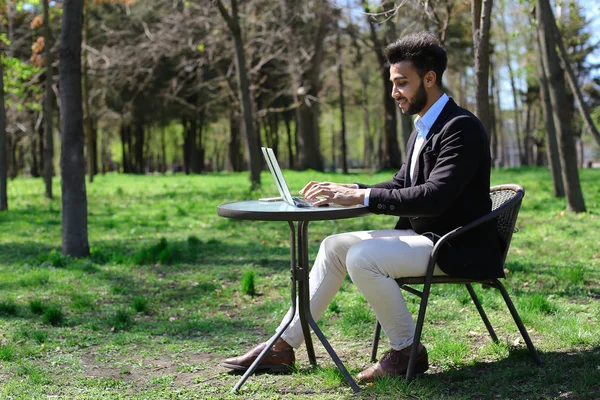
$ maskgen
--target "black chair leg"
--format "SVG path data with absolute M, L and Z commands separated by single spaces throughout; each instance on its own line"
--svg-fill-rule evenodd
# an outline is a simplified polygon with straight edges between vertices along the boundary
M 376 322 L 374 336 L 372 344 L 371 361 L 372 362 L 376 362 L 377 360 L 377 355 L 378 345 L 380 337 L 381 331 L 381 326 L 378 320 L 376 320 Z
M 537 352 L 523 323 L 517 311 L 504 286 L 500 281 L 496 280 L 494 283 L 494 285 L 501 293 L 507 306 L 508 307 L 515 322 L 522 336 L 525 341 L 531 355 L 534 361 L 538 365 L 542 365 L 542 361 Z
M 431 282 L 431 275 L 426 278 L 426 280 L 421 297 L 421 299 L 415 332 L 408 366 L 406 378 L 407 382 L 410 382 L 416 377 L 415 366 L 423 327 L 430 290 Z
M 498 343 L 498 339 L 496 334 L 477 296 L 471 284 L 465 284 L 466 287 L 486 327 L 492 339 L 496 343 Z

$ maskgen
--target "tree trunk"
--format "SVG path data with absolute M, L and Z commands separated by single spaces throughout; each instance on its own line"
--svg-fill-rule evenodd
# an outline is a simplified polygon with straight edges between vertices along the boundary
M 567 96 L 564 79 L 564 72 L 561 67 L 556 48 L 555 36 L 552 27 L 554 23 L 554 17 L 548 0 L 536 0 L 536 10 L 541 46 L 541 55 L 544 59 L 544 67 L 546 74 L 555 127 L 558 134 L 558 144 L 563 181 L 567 203 L 567 211 L 582 212 L 586 211 L 584 199 L 581 189 L 577 166 L 577 156 L 572 133 L 570 129 L 570 122 L 566 114 L 567 108 L 566 100 Z
M 134 148 L 134 173 L 139 174 L 143 174 L 144 170 L 144 153 L 145 131 L 145 127 L 143 121 L 137 120 L 133 129 L 134 139 L 135 139 Z
M 320 71 L 324 55 L 324 42 L 327 31 L 327 27 L 329 20 L 328 10 L 323 9 L 327 3 L 322 0 L 318 2 L 321 7 L 319 25 L 314 41 L 314 52 L 310 62 L 310 69 L 303 74 L 303 81 L 302 86 L 305 93 L 300 105 L 297 109 L 297 122 L 298 140 L 297 157 L 299 169 L 304 170 L 309 168 L 319 171 L 324 171 L 323 161 L 320 149 L 320 128 L 319 124 L 320 114 L 320 106 L 318 98 L 321 87 Z
M 51 50 L 52 44 L 52 35 L 49 16 L 49 7 L 48 0 L 43 0 L 44 36 L 44 62 L 46 67 L 45 78 L 45 90 L 43 110 L 44 118 L 44 138 L 43 175 L 45 190 L 45 196 L 49 199 L 53 199 L 53 194 L 52 179 L 54 172 L 53 167 L 54 151 L 53 128 L 53 115 L 54 111 L 53 104 L 54 94 L 52 89 L 53 81 L 53 70 L 52 65 L 53 63 Z
M 342 156 L 342 169 L 344 174 L 348 173 L 347 153 L 346 134 L 345 113 L 344 90 L 343 69 L 342 48 L 341 46 L 340 29 L 338 25 L 338 32 L 336 38 L 337 66 L 337 71 L 339 86 L 339 94 L 341 121 L 341 130 L 340 134 L 342 151 L 341 158 Z
M 551 172 L 553 182 L 554 196 L 559 198 L 565 196 L 565 190 L 562 175 L 558 146 L 556 130 L 554 122 L 548 86 L 549 87 L 544 65 L 544 57 L 539 56 L 537 66 L 540 79 L 540 94 L 542 113 L 543 118 L 545 122 L 546 142 L 546 151 L 548 162 Z M 542 45 L 540 39 L 540 32 L 536 28 L 535 33 L 539 54 L 542 54 Z
M 383 99 L 385 116 L 384 129 L 384 133 L 380 148 L 380 167 L 386 169 L 399 169 L 402 165 L 402 157 L 399 148 L 397 136 L 397 106 L 394 100 L 391 96 L 392 90 L 392 84 L 390 81 L 389 67 L 383 53 L 383 46 L 376 33 L 374 23 L 368 15 L 371 39 L 373 43 L 373 48 L 379 61 L 380 73 L 383 83 Z M 366 0 L 362 0 L 363 7 L 367 13 L 370 13 Z
M 43 171 L 45 159 L 44 146 L 44 137 L 45 132 L 44 123 L 43 112 L 40 112 L 38 121 L 36 122 L 37 138 L 37 147 L 38 147 L 37 151 L 39 163 L 40 174 L 43 176 Z
M 482 123 L 488 135 L 490 131 L 489 102 L 488 80 L 489 78 L 489 53 L 490 31 L 490 17 L 493 4 L 493 0 L 472 0 L 472 15 L 473 39 L 475 58 L 475 97 L 476 101 L 475 108 L 475 113 Z
M 514 72 L 512 66 L 512 60 L 509 45 L 509 34 L 506 28 L 504 13 L 503 11 L 500 20 L 502 25 L 506 63 L 508 69 L 510 82 L 513 98 L 513 116 L 515 129 L 515 133 L 517 140 L 517 144 L 519 159 L 521 165 L 528 165 L 528 158 L 527 145 L 526 141 L 521 139 L 520 119 L 520 115 L 518 101 L 518 91 L 516 87 Z
M 365 167 L 371 170 L 375 169 L 375 159 L 374 136 L 371 131 L 372 131 L 370 121 L 369 105 L 368 98 L 368 77 L 364 76 L 362 78 L 362 91 L 361 102 L 363 113 L 364 139 L 364 147 Z
M 7 187 L 7 170 L 8 166 L 7 153 L 8 155 L 7 149 L 5 113 L 4 90 L 3 79 L 4 75 L 3 70 L 3 44 L 0 42 L 0 211 L 8 210 Z
M 240 92 L 240 96 L 243 112 L 243 117 L 250 168 L 250 178 L 252 190 L 260 186 L 261 161 L 256 134 L 253 128 L 253 119 L 252 102 L 250 94 L 250 86 L 247 73 L 242 35 L 238 14 L 238 0 L 231 0 L 232 15 L 230 16 L 220 0 L 213 0 L 216 4 L 222 16 L 225 20 L 234 39 L 235 51 L 235 60 Z
M 295 164 L 294 162 L 294 158 L 293 145 L 294 143 L 290 124 L 291 116 L 288 112 L 283 112 L 284 123 L 286 127 L 287 141 L 287 145 L 289 164 L 289 169 L 294 169 Z
M 577 82 L 569 60 L 568 54 L 564 46 L 563 40 L 553 15 L 552 16 L 552 24 L 550 28 L 554 33 L 554 38 L 558 46 L 559 52 L 559 56 L 562 62 L 563 68 L 565 69 L 568 82 L 572 92 L 575 96 L 577 105 L 585 125 L 596 141 L 596 142 L 600 147 L 600 134 L 591 118 L 590 114 L 585 103 L 580 89 Z
M 38 136 L 40 133 L 38 129 L 37 119 L 35 113 L 31 111 L 27 113 L 30 118 L 30 131 L 29 136 L 30 146 L 30 151 L 32 156 L 32 160 L 30 172 L 32 177 L 37 178 L 41 175 L 40 172 L 39 157 L 40 151 L 39 147 L 41 144 Z M 41 132 L 42 138 L 43 136 L 43 132 Z
M 87 157 L 87 164 L 88 180 L 91 184 L 97 171 L 97 155 L 94 149 L 97 148 L 96 141 L 97 140 L 94 128 L 92 110 L 89 98 L 89 89 L 88 66 L 87 47 L 84 45 L 82 49 L 82 64 L 83 68 L 82 72 L 83 84 L 84 127 L 86 141 Z M 87 44 L 89 32 L 88 24 L 89 0 L 84 0 L 85 13 L 83 31 L 83 36 L 84 44 Z
M 241 152 L 241 144 L 239 116 L 233 108 L 231 108 L 229 117 L 230 127 L 230 136 L 228 144 L 228 154 L 230 169 L 235 172 L 243 170 L 243 156 Z
M 495 77 L 495 63 L 491 61 L 490 66 L 490 129 L 491 129 L 489 133 L 490 137 L 490 147 L 492 166 L 495 167 L 497 160 L 498 138 L 496 110 L 496 100 L 494 94 L 496 86 Z
M 60 87 L 62 136 L 61 149 L 62 229 L 62 245 L 63 253 L 72 257 L 85 257 L 89 255 L 89 249 L 87 223 L 87 200 L 85 178 L 84 140 L 81 77 L 81 53 L 83 10 L 83 0 L 65 0 L 63 8 L 62 25 L 60 40 Z

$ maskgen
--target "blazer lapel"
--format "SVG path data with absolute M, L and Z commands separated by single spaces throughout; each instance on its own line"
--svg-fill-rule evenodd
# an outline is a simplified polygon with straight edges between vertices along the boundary
M 451 97 L 446 104 L 432 126 L 427 135 L 425 141 L 421 147 L 419 154 L 417 156 L 420 158 L 433 136 L 439 133 L 448 120 L 453 114 L 457 106 L 453 99 Z M 408 166 L 408 170 L 407 175 L 412 187 L 416 185 L 417 177 L 419 176 L 420 162 L 417 162 L 415 166 L 414 176 L 410 178 L 410 163 Z M 410 149 L 411 155 L 408 161 L 412 160 L 412 151 L 413 153 L 416 135 L 411 136 L 412 141 Z

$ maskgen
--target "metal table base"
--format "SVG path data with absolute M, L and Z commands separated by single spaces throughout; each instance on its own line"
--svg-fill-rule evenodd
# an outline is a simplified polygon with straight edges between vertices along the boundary
M 266 346 L 242 377 L 232 389 L 232 393 L 236 393 L 255 370 L 268 351 L 291 323 L 297 310 L 298 310 L 310 364 L 316 366 L 316 359 L 310 331 L 312 329 L 354 392 L 358 393 L 360 389 L 343 364 L 313 318 L 310 311 L 309 288 L 308 238 L 307 231 L 308 221 L 299 221 L 297 227 L 297 236 L 294 222 L 288 221 L 290 229 L 290 251 L 291 293 L 292 311 L 289 318 L 281 329 L 267 342 Z

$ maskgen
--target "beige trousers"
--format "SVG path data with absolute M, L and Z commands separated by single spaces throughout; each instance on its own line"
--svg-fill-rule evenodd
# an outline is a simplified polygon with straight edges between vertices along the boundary
M 406 305 L 400 289 L 394 279 L 402 277 L 421 276 L 425 274 L 433 244 L 431 240 L 410 230 L 377 230 L 345 233 L 329 236 L 323 240 L 310 273 L 309 282 L 311 314 L 317 322 L 341 286 L 347 272 L 373 309 L 375 314 L 388 338 L 392 349 L 399 350 L 412 344 L 415 326 L 413 319 Z M 304 340 L 299 316 L 297 312 L 291 323 L 281 337 L 294 348 L 298 348 Z M 278 329 L 283 329 L 283 322 L 289 318 L 291 308 Z M 433 275 L 444 275 L 437 266 Z

